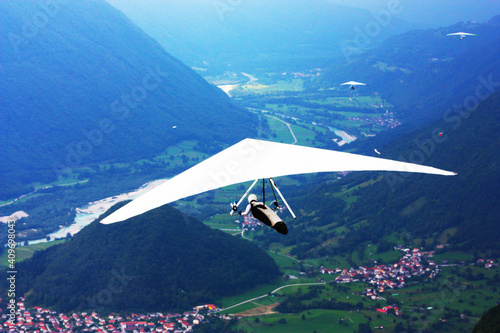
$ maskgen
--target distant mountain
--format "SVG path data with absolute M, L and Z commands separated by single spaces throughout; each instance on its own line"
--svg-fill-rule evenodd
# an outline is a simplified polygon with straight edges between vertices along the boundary
M 17 291 L 20 295 L 29 292 L 28 301 L 36 305 L 52 307 L 65 312 L 89 309 L 112 311 L 151 311 L 184 310 L 200 304 L 217 301 L 220 297 L 234 295 L 248 290 L 259 284 L 274 282 L 280 273 L 274 261 L 262 250 L 248 241 L 215 230 L 169 206 L 165 206 L 122 223 L 105 225 L 95 222 L 85 228 L 70 241 L 35 254 L 33 258 L 18 265 Z M 118 208 L 120 204 L 108 212 Z
M 24 183 L 53 180 L 61 170 L 106 161 L 127 161 L 154 156 L 170 145 L 186 139 L 199 140 L 202 150 L 217 151 L 219 143 L 230 144 L 246 137 L 255 136 L 255 118 L 247 112 L 235 106 L 223 92 L 205 81 L 193 71 L 171 56 L 155 41 L 134 25 L 125 16 L 103 0 L 71 1 L 12 0 L 0 2 L 0 133 L 0 182 L 3 186 L 0 192 L 0 198 L 15 194 L 1 192 L 5 189 L 21 188 Z
M 418 24 L 410 24 L 399 19 L 400 7 L 387 5 L 376 13 L 361 9 L 337 5 L 328 0 L 320 0 L 312 2 L 297 0 L 276 0 L 272 1 L 258 0 L 247 1 L 155 0 L 145 2 L 133 0 L 107 0 L 112 4 L 129 16 L 133 21 L 161 43 L 170 52 L 188 64 L 205 70 L 207 74 L 220 73 L 228 70 L 245 71 L 284 71 L 292 69 L 311 68 L 324 66 L 325 62 L 332 57 L 344 57 L 344 43 L 349 50 L 360 35 L 365 36 L 361 48 L 372 48 L 389 36 L 425 26 Z
M 333 63 L 330 70 L 315 83 L 315 88 L 338 88 L 340 83 L 350 80 L 356 80 L 371 84 L 363 92 L 373 93 L 377 92 L 394 105 L 394 113 L 408 125 L 401 128 L 403 132 L 442 117 L 445 110 L 453 107 L 454 103 L 461 106 L 469 95 L 475 96 L 476 92 L 488 95 L 497 89 L 500 78 L 500 16 L 497 16 L 485 23 L 461 23 L 445 28 L 411 31 L 388 39 L 375 49 L 353 58 L 352 62 L 346 65 Z M 471 32 L 478 35 L 461 40 L 457 37 L 446 36 L 447 34 L 461 31 Z
M 294 228 L 290 230 L 285 244 L 297 246 L 291 253 L 303 257 L 332 254 L 345 254 L 370 244 L 378 244 L 392 234 L 423 240 L 422 244 L 432 248 L 440 244 L 449 244 L 451 249 L 487 254 L 496 257 L 500 254 L 500 230 L 497 225 L 500 214 L 500 156 L 497 151 L 500 146 L 500 93 L 496 93 L 484 101 L 470 114 L 453 113 L 447 121 L 442 120 L 415 132 L 402 137 L 380 149 L 382 157 L 427 165 L 458 172 L 458 176 L 446 177 L 400 173 L 354 173 L 337 182 L 322 184 L 314 188 L 304 188 L 303 193 L 289 200 L 291 206 L 300 207 L 303 212 L 298 218 Z M 341 235 L 331 232 L 331 228 L 323 227 L 334 223 L 338 226 L 346 225 Z M 265 242 L 280 241 L 271 234 Z M 346 195 L 349 205 L 341 198 Z
M 460 21 L 483 21 L 489 19 L 493 13 L 500 13 L 500 3 L 497 1 L 488 1 L 466 0 L 459 1 L 449 0 L 442 0 L 438 2 L 431 0 L 410 1 L 406 0 L 401 0 L 393 3 L 400 3 L 402 9 L 398 15 L 401 19 L 411 22 L 423 22 L 427 24 L 431 24 L 433 27 L 446 26 L 453 24 Z M 387 2 L 383 1 L 349 0 L 331 0 L 332 2 L 344 5 L 374 10 L 378 10 L 382 7 L 387 5 Z

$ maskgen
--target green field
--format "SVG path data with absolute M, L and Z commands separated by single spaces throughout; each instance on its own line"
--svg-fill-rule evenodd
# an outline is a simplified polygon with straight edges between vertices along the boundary
M 293 258 L 282 254 L 278 254 L 272 251 L 268 251 L 268 253 L 275 261 L 278 266 L 282 269 L 288 269 L 300 265 L 300 262 Z
M 244 294 L 231 297 L 225 298 L 220 301 L 220 307 L 225 308 L 243 302 L 247 300 L 255 298 L 269 293 L 277 288 L 281 286 L 281 284 L 272 284 L 268 285 L 263 285 L 256 288 Z
M 18 199 L 13 199 L 2 201 L 0 201 L 0 206 L 9 205 L 15 202 L 18 203 L 23 203 L 30 200 L 47 194 L 42 193 L 36 193 L 37 191 L 56 186 L 60 186 L 65 187 L 74 186 L 78 184 L 83 184 L 87 183 L 90 179 L 78 179 L 78 172 L 82 172 L 83 167 L 82 169 L 76 169 L 69 171 L 59 180 L 55 182 L 48 184 L 44 184 L 37 182 L 31 184 L 33 187 L 35 193 L 28 194 L 25 195 Z
M 289 91 L 303 91 L 303 80 L 299 79 L 294 79 L 290 81 L 286 80 L 279 80 L 275 83 L 269 84 L 262 84 L 255 81 L 249 84 L 242 85 L 235 90 L 231 91 L 231 95 L 237 96 L 241 94 L 264 94 L 272 92 Z
M 57 240 L 55 241 L 47 242 L 31 245 L 19 247 L 16 247 L 16 262 L 18 263 L 26 259 L 31 258 L 36 251 L 40 251 L 45 249 L 54 245 L 60 244 L 65 242 L 65 240 Z M 8 267 L 8 261 L 8 254 L 6 249 L 0 257 L 0 266 Z
M 472 260 L 473 256 L 469 253 L 455 252 L 446 252 L 441 254 L 437 254 L 435 257 L 436 263 L 440 263 L 444 260 L 455 263 L 459 261 L 463 261 L 464 260 L 468 261 Z
M 240 226 L 240 225 L 234 222 L 239 216 L 231 216 L 228 214 L 217 214 L 204 221 L 205 224 L 215 229 L 235 229 Z
M 345 313 L 344 311 L 328 310 L 311 310 L 306 312 L 290 315 L 274 314 L 270 315 L 242 319 L 235 328 L 244 332 L 258 332 L 269 333 L 288 332 L 292 333 L 313 332 L 321 333 L 340 332 L 350 332 L 357 331 L 359 323 L 364 321 L 364 316 L 360 313 Z

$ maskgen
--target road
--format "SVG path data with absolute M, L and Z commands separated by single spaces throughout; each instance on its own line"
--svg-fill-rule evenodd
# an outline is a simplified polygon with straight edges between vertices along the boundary
M 245 237 L 244 234 L 245 229 L 244 228 L 241 232 L 241 237 L 247 240 L 252 241 L 252 239 Z
M 261 296 L 250 299 L 239 303 L 222 309 L 215 312 L 222 312 L 227 310 L 241 305 L 246 303 L 255 301 L 263 298 L 269 296 L 269 294 L 266 294 Z M 322 285 L 326 284 L 326 282 L 322 282 L 320 283 L 311 283 L 291 284 L 283 286 L 282 286 L 272 291 L 270 294 L 273 294 L 282 289 L 285 288 L 293 286 L 298 286 L 317 285 Z
M 293 137 L 294 141 L 292 144 L 292 145 L 296 143 L 298 141 L 289 123 L 286 122 L 281 119 L 277 118 L 278 117 L 270 116 L 266 115 L 266 116 L 277 120 L 285 124 L 288 128 L 290 132 Z
M 270 112 L 268 111 L 259 109 L 251 108 L 247 107 L 248 110 L 258 111 L 262 113 L 267 117 L 272 118 L 281 122 L 285 124 L 288 128 L 294 140 L 293 144 L 297 143 L 298 140 L 297 139 L 289 123 L 288 123 L 277 117 L 271 116 L 264 113 Z
M 297 259 L 290 256 L 285 255 L 269 250 L 268 251 L 273 253 L 277 255 L 283 256 L 284 257 L 298 262 L 301 263 L 301 261 Z

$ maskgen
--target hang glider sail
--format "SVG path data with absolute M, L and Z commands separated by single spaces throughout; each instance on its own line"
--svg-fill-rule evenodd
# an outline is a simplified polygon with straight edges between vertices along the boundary
M 380 171 L 413 172 L 450 176 L 456 173 L 427 166 L 385 159 L 323 149 L 250 139 L 244 139 L 238 143 L 201 162 L 134 200 L 116 211 L 101 221 L 104 225 L 123 221 L 169 203 L 191 196 L 230 185 L 261 179 L 300 174 L 323 172 L 352 171 Z
M 460 36 L 460 39 L 462 39 L 467 36 L 478 36 L 475 34 L 468 33 L 462 32 L 459 32 L 455 33 L 451 33 L 446 35 L 449 36 Z
M 353 89 L 354 90 L 357 85 L 359 85 L 366 86 L 367 84 L 359 82 L 353 81 L 349 81 L 341 84 L 342 85 L 350 85 L 350 89 Z

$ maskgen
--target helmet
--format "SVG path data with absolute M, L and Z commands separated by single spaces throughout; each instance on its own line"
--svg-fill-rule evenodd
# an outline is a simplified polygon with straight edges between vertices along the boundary
M 250 194 L 248 197 L 248 202 L 251 203 L 253 201 L 257 201 L 257 196 L 254 194 Z

